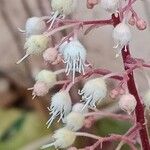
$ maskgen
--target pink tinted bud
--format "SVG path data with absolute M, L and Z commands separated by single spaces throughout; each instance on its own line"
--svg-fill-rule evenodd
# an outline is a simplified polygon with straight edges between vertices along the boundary
M 121 88 L 120 90 L 119 88 L 119 94 L 121 95 L 125 94 L 126 90 L 125 92 L 125 89 Z
M 38 81 L 40 82 L 36 82 L 33 89 L 33 95 L 39 96 L 43 96 L 47 94 L 49 90 L 49 88 L 46 83 L 42 82 Z
M 134 17 L 135 16 L 131 16 L 129 20 L 128 21 L 129 24 L 133 26 L 135 25 L 136 21 Z
M 94 6 L 98 4 L 99 0 L 87 0 L 87 7 L 88 9 L 92 9 Z
M 114 99 L 115 98 L 118 96 L 119 92 L 115 89 L 113 89 L 110 93 L 110 97 Z
M 52 64 L 52 65 L 56 65 L 60 63 L 61 61 L 62 63 L 62 59 L 60 55 L 58 55 L 56 59 Z
M 136 23 L 137 28 L 140 30 L 145 30 L 147 26 L 147 23 L 142 19 L 138 19 Z
M 94 123 L 94 118 L 92 116 L 87 118 L 84 120 L 84 127 L 87 128 L 91 128 L 91 127 Z
M 55 48 L 51 48 L 47 49 L 43 54 L 43 57 L 46 62 L 50 63 L 54 62 L 57 58 L 58 52 Z
M 130 114 L 134 111 L 137 104 L 137 102 L 134 96 L 130 94 L 125 94 L 123 95 L 122 95 L 119 101 L 119 105 L 121 109 L 125 111 L 129 114 Z

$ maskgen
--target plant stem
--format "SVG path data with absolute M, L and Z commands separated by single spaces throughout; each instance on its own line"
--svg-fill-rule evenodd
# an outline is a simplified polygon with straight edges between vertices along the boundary
M 142 105 L 141 100 L 138 94 L 138 93 L 135 82 L 133 72 L 129 74 L 129 79 L 127 83 L 129 91 L 136 99 L 137 101 L 137 105 L 135 110 L 136 118 L 136 122 L 140 124 L 142 128 L 139 131 L 140 138 L 141 140 L 141 144 L 143 145 L 141 145 L 143 150 L 150 150 L 149 138 L 146 125 L 145 123 L 144 108 L 143 103 Z M 122 52 L 122 56 L 125 70 L 129 69 L 125 66 L 126 62 L 128 56 L 131 56 L 129 48 L 129 45 L 126 50 L 126 52 L 124 48 L 123 48 Z M 112 15 L 112 19 L 114 20 L 114 27 L 118 24 L 120 23 L 120 19 L 118 15 L 118 17 L 115 17 L 115 15 Z

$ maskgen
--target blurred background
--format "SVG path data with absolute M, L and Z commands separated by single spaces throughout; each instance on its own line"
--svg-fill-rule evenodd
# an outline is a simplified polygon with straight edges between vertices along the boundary
M 32 96 L 30 91 L 27 91 L 27 88 L 32 87 L 34 83 L 34 78 L 37 72 L 44 68 L 48 68 L 54 71 L 62 67 L 60 66 L 45 66 L 41 57 L 42 56 L 31 57 L 20 65 L 16 65 L 17 60 L 23 56 L 25 52 L 23 48 L 25 40 L 25 36 L 17 31 L 17 27 L 24 28 L 27 18 L 34 16 L 39 16 L 49 15 L 51 10 L 49 0 L 0 0 L 0 150 L 38 150 L 41 145 L 48 142 L 50 139 L 50 135 L 54 129 L 58 128 L 59 124 L 55 124 L 49 129 L 47 129 L 45 123 L 48 118 L 48 113 L 47 108 L 50 102 L 50 95 L 59 89 L 59 87 L 54 87 L 48 96 L 43 98 L 37 98 L 32 101 Z M 111 37 L 112 27 L 108 26 L 103 28 L 99 28 L 94 30 L 84 37 L 82 32 L 80 38 L 88 51 L 88 60 L 96 67 L 100 67 L 112 70 L 117 72 L 122 70 L 122 62 L 121 58 L 115 58 L 115 52 L 112 48 L 113 46 L 113 42 Z M 132 27 L 133 37 L 131 44 L 131 52 L 133 56 L 143 58 L 149 62 L 150 60 L 150 26 L 149 28 L 150 20 L 150 0 L 138 0 L 135 6 L 135 9 L 140 16 L 147 21 L 148 25 L 147 29 L 144 31 L 139 31 Z M 103 136 L 109 133 L 124 133 L 131 125 L 127 122 L 119 122 L 104 118 L 97 123 L 96 123 L 91 131 Z M 98 5 L 92 10 L 88 10 L 86 7 L 86 0 L 78 0 L 78 8 L 74 14 L 70 18 L 82 19 L 86 20 L 91 19 L 104 19 L 109 17 L 110 15 L 105 12 Z M 148 88 L 147 82 L 141 71 L 136 71 L 136 76 L 137 86 L 141 95 L 143 95 L 144 91 Z M 102 105 L 100 109 L 107 109 L 107 111 L 120 111 L 117 105 L 108 100 L 107 103 Z M 64 31 L 51 37 L 51 45 L 53 45 L 70 31 Z M 79 98 L 75 92 L 70 92 L 74 100 L 79 101 Z M 80 140 L 76 143 L 82 147 L 86 143 L 91 143 L 91 141 L 87 142 Z M 110 147 L 107 146 L 103 149 L 108 150 L 114 149 L 115 144 L 109 143 Z M 108 84 L 110 89 L 114 87 L 114 82 L 109 80 Z M 76 91 L 74 89 L 83 85 L 77 85 L 71 91 Z M 61 75 L 58 79 L 62 79 Z M 124 149 L 128 149 L 126 146 Z

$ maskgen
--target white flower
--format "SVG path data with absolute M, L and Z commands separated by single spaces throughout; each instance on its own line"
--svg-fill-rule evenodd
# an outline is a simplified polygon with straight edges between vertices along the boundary
M 26 42 L 24 46 L 25 49 L 27 49 L 26 51 L 26 55 L 21 59 L 16 63 L 18 64 L 20 63 L 25 59 L 30 55 L 33 54 L 39 54 L 48 48 L 49 40 L 50 39 L 46 36 L 42 35 L 33 35 L 29 37 Z
M 77 103 L 73 105 L 72 110 L 74 112 L 82 113 L 83 114 L 88 113 L 88 107 L 85 107 L 83 110 L 84 104 L 82 103 Z
M 145 94 L 143 99 L 144 103 L 144 104 L 146 107 L 146 108 L 150 109 L 150 90 L 148 90 Z
M 64 123 L 66 123 L 66 127 L 71 130 L 74 131 L 76 131 L 82 128 L 84 124 L 84 120 L 85 118 L 83 114 L 76 112 L 72 112 L 68 114 L 64 120 Z
M 42 20 L 40 19 L 42 18 L 37 17 L 33 17 L 28 19 L 27 20 L 25 27 L 25 31 L 27 36 L 28 37 L 32 35 L 38 35 L 43 33 L 46 29 L 46 23 Z
M 92 79 L 86 82 L 82 90 L 80 92 L 79 90 L 79 95 L 82 95 L 82 100 L 85 104 L 83 109 L 87 107 L 88 106 L 92 107 L 96 107 L 96 103 L 99 102 L 106 96 L 107 92 L 107 86 L 104 79 L 100 78 L 95 78 L 97 79 Z
M 51 100 L 51 104 L 50 108 L 48 108 L 50 112 L 51 116 L 49 120 L 48 120 L 46 124 L 48 125 L 48 129 L 49 128 L 54 119 L 58 116 L 60 116 L 59 120 L 57 121 L 59 121 L 68 115 L 71 110 L 72 104 L 70 96 L 68 92 L 66 91 L 61 91 L 59 92 L 54 95 L 53 96 Z
M 54 12 L 58 11 L 60 15 L 61 14 L 68 15 L 72 13 L 75 9 L 76 5 L 76 0 L 52 0 L 51 3 L 52 9 Z
M 69 75 L 71 71 L 73 75 L 73 82 L 75 77 L 75 73 L 77 70 L 77 72 L 85 74 L 84 73 L 84 69 L 86 65 L 85 63 L 86 59 L 86 54 L 87 56 L 86 50 L 83 45 L 78 41 L 80 40 L 76 40 L 74 39 L 69 42 L 63 44 L 59 49 L 60 53 L 62 53 L 64 59 L 64 63 L 66 63 L 66 71 L 67 75 Z
M 118 57 L 121 52 L 121 51 L 125 45 L 126 47 L 130 41 L 132 37 L 132 36 L 129 26 L 123 22 L 119 24 L 114 28 L 113 33 L 112 35 L 115 43 L 118 44 L 113 48 L 117 48 L 118 50 L 118 54 L 115 56 Z
M 101 0 L 101 7 L 105 9 L 107 11 L 111 13 L 114 13 L 118 10 L 120 3 L 121 0 Z
M 62 129 L 58 129 L 57 132 L 56 130 L 53 136 L 51 137 L 55 140 L 51 143 L 43 146 L 42 145 L 41 149 L 45 149 L 50 147 L 53 146 L 56 148 L 62 148 L 62 149 L 70 147 L 74 142 L 76 138 L 76 137 L 75 133 L 71 131 L 66 128 L 60 128 Z
M 122 95 L 119 101 L 119 105 L 121 109 L 125 111 L 129 114 L 130 114 L 134 111 L 137 104 L 137 102 L 134 96 L 130 94 L 125 94 L 123 95 Z
M 41 71 L 37 74 L 35 78 L 37 82 L 38 81 L 43 82 L 47 84 L 50 89 L 53 85 L 54 87 L 55 82 L 56 84 L 57 79 L 56 74 L 53 72 L 49 70 L 43 70 Z

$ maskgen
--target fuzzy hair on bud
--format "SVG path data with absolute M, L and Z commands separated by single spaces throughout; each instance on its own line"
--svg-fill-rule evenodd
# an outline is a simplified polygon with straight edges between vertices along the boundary
M 132 37 L 132 36 L 129 26 L 123 22 L 121 23 L 120 23 L 114 28 L 112 36 L 116 45 L 114 48 L 117 48 L 118 52 L 116 55 L 117 58 L 121 52 L 121 50 L 122 50 L 124 46 L 128 45 L 128 44 L 130 41 Z
M 130 94 L 126 94 L 122 95 L 119 101 L 119 107 L 123 110 L 129 114 L 130 114 L 135 110 L 137 103 L 137 102 L 134 96 Z
M 21 59 L 16 63 L 18 64 L 20 63 L 30 55 L 33 54 L 39 54 L 48 48 L 49 42 L 49 38 L 47 36 L 41 35 L 33 35 L 29 37 L 26 42 L 24 46 L 25 49 L 27 49 L 26 51 L 26 55 Z
M 66 91 L 61 91 L 53 95 L 53 96 L 51 100 L 51 104 L 50 108 L 48 108 L 50 112 L 51 116 L 49 120 L 48 120 L 46 124 L 48 125 L 48 129 L 49 128 L 54 119 L 58 116 L 60 116 L 59 120 L 57 121 L 59 121 L 64 118 L 70 113 L 72 106 L 71 98 L 68 92 Z
M 88 113 L 88 107 L 86 107 L 84 108 L 84 104 L 83 103 L 77 103 L 73 105 L 72 110 L 73 112 L 82 113 L 82 114 Z M 84 108 L 84 109 L 83 108 Z
M 70 14 L 75 10 L 76 6 L 76 0 L 52 0 L 51 3 L 52 9 L 55 13 L 56 11 L 60 13 L 59 14 L 69 15 Z
M 36 17 L 31 17 L 33 18 L 28 18 L 26 22 L 25 29 L 27 37 L 31 36 L 32 35 L 38 35 L 43 33 L 46 29 L 46 23 L 42 20 L 40 19 L 42 18 Z
M 84 72 L 86 64 L 85 65 L 86 57 L 87 53 L 85 48 L 84 47 L 80 42 L 79 40 L 73 39 L 69 42 L 65 42 L 62 46 L 60 46 L 59 50 L 61 54 L 62 54 L 64 59 L 64 63 L 66 63 L 66 71 L 67 75 L 69 75 L 71 71 L 72 72 L 73 80 L 74 83 L 75 73 L 76 72 L 83 73 L 84 75 Z
M 150 110 L 150 90 L 148 90 L 145 94 L 143 100 L 144 104 L 148 110 L 149 108 Z
M 64 120 L 64 123 L 66 123 L 66 127 L 71 130 L 73 131 L 77 131 L 83 127 L 85 118 L 84 119 L 84 115 L 80 113 L 76 112 L 72 112 L 68 114 Z
M 114 13 L 118 10 L 120 3 L 121 0 L 101 0 L 101 7 L 105 9 L 107 11 L 111 13 Z
M 41 71 L 37 74 L 35 78 L 37 82 L 38 81 L 46 83 L 49 88 L 52 88 L 50 87 L 54 86 L 55 82 L 56 84 L 57 79 L 56 74 L 54 72 L 47 70 L 43 70 Z
M 104 79 L 100 78 L 94 78 L 96 79 L 92 79 L 86 82 L 82 90 L 80 92 L 79 90 L 79 95 L 82 95 L 82 102 L 85 103 L 84 107 L 83 109 L 87 107 L 88 106 L 96 108 L 94 107 L 96 107 L 96 103 L 101 101 L 102 99 L 106 97 L 107 91 L 107 86 Z
M 74 142 L 76 138 L 76 137 L 75 133 L 70 130 L 69 130 L 66 128 L 62 128 L 57 130 L 56 130 L 53 136 L 52 137 L 54 140 L 55 141 L 51 143 L 43 146 L 42 145 L 41 149 L 45 149 L 53 146 L 56 148 L 60 148 L 65 149 L 71 146 Z

